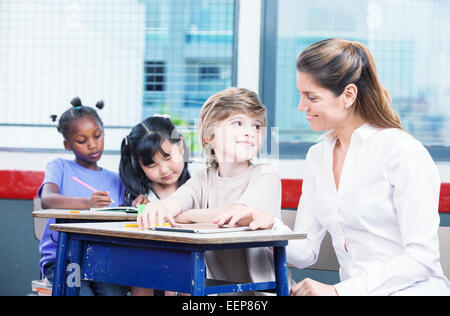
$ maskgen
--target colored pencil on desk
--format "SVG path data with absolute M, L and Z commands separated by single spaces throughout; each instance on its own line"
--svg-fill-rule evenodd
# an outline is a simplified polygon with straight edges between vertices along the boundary
M 125 224 L 124 227 L 127 228 L 137 228 L 138 226 L 138 224 Z
M 73 176 L 72 179 L 73 180 L 90 190 L 95 193 L 95 192 L 99 191 L 97 190 L 84 182 L 77 178 L 78 177 Z M 113 203 L 115 203 L 113 199 L 112 202 Z

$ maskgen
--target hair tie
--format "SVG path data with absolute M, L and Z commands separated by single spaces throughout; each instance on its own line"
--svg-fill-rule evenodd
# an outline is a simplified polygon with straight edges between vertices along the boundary
M 171 119 L 171 116 L 168 114 L 154 114 L 153 117 L 159 117 L 167 119 Z
M 152 134 L 149 129 L 145 124 L 143 121 L 141 124 L 150 136 L 150 134 Z

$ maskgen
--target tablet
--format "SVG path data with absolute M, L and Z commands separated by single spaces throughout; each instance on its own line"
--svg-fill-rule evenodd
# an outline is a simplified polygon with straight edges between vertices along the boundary
M 167 226 L 159 227 L 155 227 L 156 232 L 157 231 L 182 232 L 189 233 L 211 234 L 216 233 L 227 233 L 234 232 L 247 231 L 251 230 L 249 226 L 235 227 L 230 227 L 224 226 L 220 227 L 215 224 L 199 223 L 197 224 L 177 224 L 180 226 L 176 227 Z

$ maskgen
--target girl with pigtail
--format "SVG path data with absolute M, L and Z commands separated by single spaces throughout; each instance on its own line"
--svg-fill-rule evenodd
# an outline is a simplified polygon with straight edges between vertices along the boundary
M 122 180 L 126 187 L 125 196 L 125 204 L 129 206 L 136 206 L 140 204 L 145 204 L 165 198 L 176 192 L 178 188 L 190 179 L 190 174 L 188 170 L 188 159 L 189 155 L 184 143 L 183 138 L 178 132 L 168 116 L 155 115 L 154 117 L 147 118 L 141 123 L 135 126 L 122 142 L 121 149 L 120 174 Z M 153 290 L 144 288 L 132 287 L 132 296 L 148 296 L 153 295 Z M 172 295 L 175 293 L 167 292 L 166 295 Z
M 98 163 L 102 156 L 104 147 L 104 132 L 103 123 L 95 109 L 91 107 L 83 105 L 80 98 L 76 97 L 71 102 L 72 107 L 63 113 L 59 119 L 54 115 L 50 115 L 53 121 L 58 121 L 57 131 L 62 134 L 64 139 L 63 143 L 66 150 L 73 152 L 75 159 L 69 160 L 57 158 L 47 164 L 44 180 L 38 192 L 44 209 L 84 209 L 119 206 L 123 203 L 124 187 L 118 174 L 100 167 Z M 58 233 L 50 231 L 49 225 L 55 223 L 55 219 L 49 219 L 40 242 L 39 249 L 41 254 L 40 267 L 42 276 L 52 283 L 54 278 Z M 123 286 L 98 282 L 81 281 L 80 296 L 123 296 L 127 294 L 129 288 Z M 72 179 L 78 179 L 99 190 L 94 193 Z M 103 101 L 99 101 L 95 106 L 101 110 L 104 106 Z

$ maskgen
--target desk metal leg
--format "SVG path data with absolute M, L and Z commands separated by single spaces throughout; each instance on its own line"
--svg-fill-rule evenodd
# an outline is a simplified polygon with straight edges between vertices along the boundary
M 206 272 L 204 251 L 193 251 L 192 254 L 192 278 L 191 276 L 192 281 L 191 294 L 193 296 L 205 296 L 205 270 Z
M 67 234 L 63 232 L 60 232 L 59 235 L 57 250 L 56 265 L 52 293 L 53 296 L 62 296 L 65 291 L 65 276 L 66 260 L 68 244 L 69 239 Z
M 73 266 L 73 272 L 69 276 L 67 282 L 67 296 L 79 296 L 81 284 L 81 270 L 83 250 L 83 242 L 79 240 L 72 239 L 70 243 L 70 262 Z
M 275 270 L 276 278 L 276 288 L 278 296 L 289 296 L 289 284 L 287 270 L 287 266 L 286 249 L 283 245 L 278 247 L 274 247 Z

